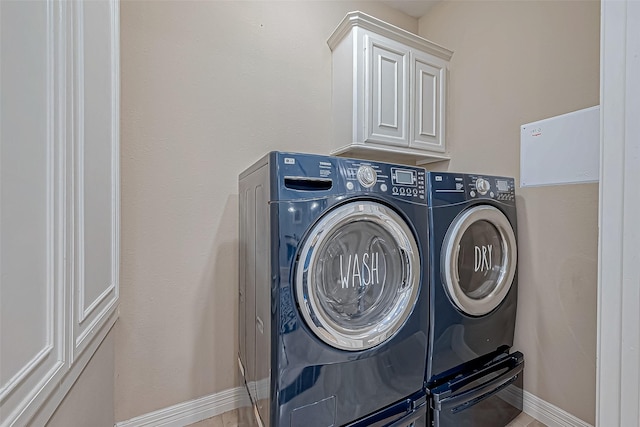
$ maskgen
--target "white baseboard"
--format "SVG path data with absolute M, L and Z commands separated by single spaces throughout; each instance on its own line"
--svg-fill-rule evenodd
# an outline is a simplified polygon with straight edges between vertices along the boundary
M 523 412 L 533 417 L 544 424 L 549 427 L 593 427 L 592 425 L 549 403 L 530 393 L 525 390 L 523 393 Z
M 185 402 L 165 408 L 124 421 L 116 423 L 114 427 L 181 427 L 204 420 L 211 417 L 245 406 L 250 406 L 250 401 L 246 388 L 243 386 L 230 389 L 194 400 Z

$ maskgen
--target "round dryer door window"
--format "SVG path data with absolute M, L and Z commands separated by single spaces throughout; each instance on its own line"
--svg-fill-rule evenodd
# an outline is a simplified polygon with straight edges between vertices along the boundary
M 390 338 L 403 324 L 413 309 L 418 296 L 421 263 L 417 244 L 410 228 L 398 214 L 387 206 L 371 201 L 359 201 L 345 204 L 330 211 L 310 230 L 308 237 L 302 246 L 296 270 L 296 294 L 302 315 L 311 329 L 321 340 L 334 347 L 345 350 L 357 351 L 373 347 Z
M 516 237 L 512 227 L 506 216 L 497 208 L 486 205 L 480 205 L 462 212 L 452 223 L 445 237 L 442 255 L 442 268 L 445 284 L 450 297 L 460 310 L 470 315 L 479 316 L 489 313 L 503 301 L 510 289 L 515 276 L 517 257 Z

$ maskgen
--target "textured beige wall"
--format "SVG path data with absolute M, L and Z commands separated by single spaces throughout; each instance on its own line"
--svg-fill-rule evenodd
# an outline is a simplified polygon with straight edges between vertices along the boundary
M 70 427 L 75 426 L 112 427 L 115 421 L 114 416 L 114 335 L 112 330 L 107 335 L 94 354 L 85 368 L 46 425 L 46 427 Z
M 419 23 L 419 34 L 454 51 L 451 64 L 447 134 L 452 161 L 438 165 L 439 169 L 519 176 L 519 125 L 599 104 L 599 2 L 591 1 L 445 1 L 435 6 Z M 595 403 L 598 185 L 583 184 L 521 189 L 517 189 L 519 245 L 519 307 L 514 347 L 525 353 L 525 390 L 590 423 L 594 423 Z
M 283 150 L 328 153 L 330 145 L 330 85 L 331 53 L 325 41 L 347 12 L 358 9 L 417 33 L 418 21 L 377 2 L 332 2 L 125 1 L 121 2 L 121 195 L 122 215 L 121 316 L 115 328 L 115 419 L 120 421 L 239 385 L 236 365 L 237 291 L 237 174 L 269 150 Z

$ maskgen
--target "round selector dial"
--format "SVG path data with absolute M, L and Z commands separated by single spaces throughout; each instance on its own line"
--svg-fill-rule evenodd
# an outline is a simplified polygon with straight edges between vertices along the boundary
M 485 179 L 479 177 L 476 181 L 476 190 L 477 190 L 479 194 L 483 195 L 487 194 L 487 193 L 491 188 L 490 182 Z
M 367 165 L 363 165 L 358 168 L 357 175 L 358 180 L 363 187 L 369 188 L 375 185 L 377 178 L 377 174 L 375 170 L 371 166 Z

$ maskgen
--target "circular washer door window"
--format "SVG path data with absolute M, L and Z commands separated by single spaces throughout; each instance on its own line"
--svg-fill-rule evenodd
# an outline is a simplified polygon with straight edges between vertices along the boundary
M 390 338 L 403 324 L 413 309 L 419 291 L 421 264 L 417 244 L 411 230 L 403 219 L 389 207 L 372 201 L 359 201 L 345 204 L 330 211 L 311 229 L 301 249 L 296 270 L 296 294 L 302 315 L 310 328 L 324 342 L 339 349 L 355 351 L 371 348 Z
M 442 269 L 446 288 L 451 299 L 460 310 L 470 315 L 479 316 L 489 313 L 503 301 L 510 289 L 514 280 L 517 260 L 517 250 L 515 233 L 506 216 L 497 208 L 485 205 L 480 205 L 462 212 L 452 223 L 445 237 L 442 255 Z

